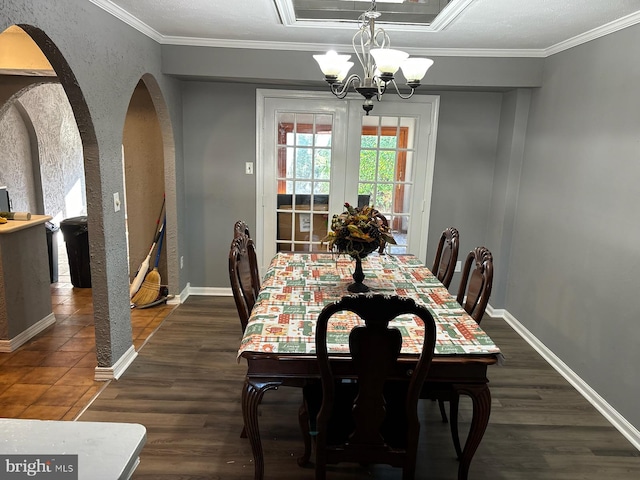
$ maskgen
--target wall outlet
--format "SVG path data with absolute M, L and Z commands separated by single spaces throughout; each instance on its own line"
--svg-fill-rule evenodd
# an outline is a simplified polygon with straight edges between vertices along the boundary
M 461 272 L 461 261 L 457 261 L 456 264 L 454 272 Z
M 246 162 L 245 165 L 245 173 L 248 175 L 253 175 L 254 171 L 254 166 L 253 162 Z
M 184 265 L 184 256 L 181 256 L 180 259 L 180 269 L 182 269 Z
M 116 212 L 120 211 L 121 205 L 121 203 L 119 197 L 119 193 L 117 192 L 116 191 L 113 195 L 114 207 L 114 211 Z

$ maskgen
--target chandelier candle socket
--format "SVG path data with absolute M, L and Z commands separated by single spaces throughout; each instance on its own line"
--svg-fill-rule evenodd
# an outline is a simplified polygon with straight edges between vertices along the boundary
M 388 86 L 392 85 L 397 95 L 404 100 L 412 96 L 434 61 L 427 58 L 410 58 L 406 52 L 390 48 L 390 38 L 383 28 L 376 27 L 375 20 L 381 15 L 377 10 L 375 0 L 372 0 L 370 8 L 360 16 L 358 20 L 359 28 L 352 40 L 353 49 L 363 69 L 363 77 L 356 74 L 347 75 L 354 63 L 349 61 L 352 55 L 342 55 L 332 50 L 323 55 L 313 55 L 324 75 L 325 81 L 329 84 L 331 92 L 337 97 L 341 99 L 345 97 L 351 87 L 365 98 L 363 108 L 368 116 L 373 107 L 373 98 L 380 101 Z M 403 95 L 400 91 L 395 79 L 395 75 L 400 68 L 411 91 Z

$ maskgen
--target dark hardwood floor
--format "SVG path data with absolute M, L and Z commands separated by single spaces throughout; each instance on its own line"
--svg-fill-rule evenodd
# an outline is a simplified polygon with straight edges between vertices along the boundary
M 139 480 L 253 479 L 253 462 L 248 440 L 240 437 L 242 422 L 240 398 L 246 364 L 236 361 L 240 327 L 233 299 L 218 297 L 190 297 L 185 303 L 176 308 L 139 352 L 139 356 L 119 380 L 111 382 L 78 420 L 83 421 L 112 421 L 141 423 L 147 427 L 148 439 L 141 456 L 141 462 L 133 478 Z M 472 463 L 469 478 L 473 480 L 635 480 L 640 478 L 640 453 L 502 320 L 485 318 L 482 325 L 506 355 L 506 365 L 491 367 L 492 415 L 488 429 Z M 296 458 L 303 450 L 296 419 L 301 393 L 289 387 L 266 393 L 261 409 L 260 423 L 265 453 L 265 480 L 310 480 L 314 478 L 314 470 L 297 467 Z M 420 453 L 417 479 L 450 480 L 456 479 L 457 465 L 448 425 L 441 423 L 436 402 L 423 401 Z M 380 480 L 401 479 L 400 470 L 385 467 L 338 466 L 329 468 L 328 479 L 339 480 L 366 478 Z M 461 431 L 468 424 L 470 404 L 463 399 L 461 407 Z

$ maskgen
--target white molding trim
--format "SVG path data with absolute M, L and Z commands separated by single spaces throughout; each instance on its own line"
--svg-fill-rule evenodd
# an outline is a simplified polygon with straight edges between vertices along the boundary
M 0 352 L 4 353 L 8 353 L 12 352 L 51 325 L 56 321 L 55 313 L 51 313 L 28 328 L 13 338 L 8 340 L 0 340 Z
M 588 42 L 595 39 L 611 34 L 623 29 L 634 25 L 640 23 L 640 12 L 636 12 L 596 28 L 548 48 L 545 51 L 545 57 L 549 56 Z
M 130 347 L 112 367 L 104 367 L 96 366 L 95 371 L 94 380 L 101 381 L 117 380 L 126 370 L 138 355 L 133 345 L 130 346 Z
M 602 397 L 570 368 L 511 314 L 505 309 L 494 309 L 488 306 L 486 311 L 489 316 L 502 319 L 532 347 L 589 402 L 637 449 L 640 450 L 640 431 L 630 423 Z
M 136 30 L 159 43 L 162 43 L 163 36 L 155 30 L 125 10 L 109 0 L 88 0 L 92 3 Z
M 265 50 L 301 51 L 308 52 L 325 52 L 328 48 L 328 44 L 282 42 L 220 39 L 167 36 L 161 39 L 158 43 L 169 45 L 196 46 L 222 48 Z M 545 49 L 494 49 L 430 48 L 407 47 L 402 50 L 414 55 L 444 57 L 526 57 L 543 58 L 547 56 Z M 330 45 L 337 53 L 344 52 L 353 53 L 353 45 Z
M 109 0 L 88 0 L 93 4 L 160 44 L 225 48 L 256 49 L 296 51 L 327 51 L 327 45 L 307 43 L 252 41 L 174 36 L 163 36 L 155 30 Z M 627 16 L 544 49 L 457 49 L 451 48 L 405 49 L 408 53 L 416 55 L 441 56 L 492 57 L 537 57 L 544 58 L 606 35 L 611 34 L 640 22 L 640 12 L 636 12 Z M 352 45 L 336 45 L 334 49 L 352 51 Z M 452 7 L 452 18 L 460 13 Z M 467 6 L 463 0 L 455 7 Z
M 179 297 L 179 301 L 180 303 L 184 303 L 188 298 L 190 294 L 190 283 L 188 282 L 183 290 L 180 292 Z
M 227 297 L 229 296 L 234 296 L 230 287 L 190 287 L 189 295 L 212 296 L 223 296 Z

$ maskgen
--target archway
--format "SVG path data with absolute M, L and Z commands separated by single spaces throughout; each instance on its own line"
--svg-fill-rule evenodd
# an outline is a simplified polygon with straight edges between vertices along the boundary
M 161 256 L 157 258 L 153 251 L 150 269 L 154 267 L 155 258 L 160 259 L 158 268 L 163 285 L 168 285 L 170 293 L 177 290 L 176 228 L 175 199 L 175 183 L 167 180 L 174 178 L 175 152 L 173 135 L 168 110 L 158 84 L 152 75 L 146 74 L 138 83 L 131 97 L 123 131 L 123 167 L 125 179 L 125 187 L 130 279 L 134 278 L 138 269 L 147 256 L 163 216 L 167 219 Z M 160 213 L 164 204 L 164 211 Z
M 92 276 L 99 281 L 94 283 L 92 294 L 93 304 L 96 308 L 95 321 L 95 356 L 97 361 L 96 378 L 100 369 L 112 371 L 115 361 L 134 351 L 130 339 L 130 323 L 127 348 L 127 325 L 119 324 L 117 333 L 121 339 L 124 333 L 125 342 L 113 343 L 113 332 L 116 331 L 111 324 L 108 296 L 103 286 L 106 282 L 106 271 L 100 264 L 105 252 L 99 250 L 104 244 L 104 220 L 100 206 L 102 204 L 101 193 L 102 188 L 97 139 L 88 106 L 80 87 L 70 67 L 59 50 L 43 31 L 30 25 L 17 25 L 11 27 L 6 31 L 22 39 L 23 44 L 27 46 L 27 54 L 23 51 L 18 55 L 22 60 L 40 56 L 38 66 L 18 65 L 19 74 L 9 77 L 3 76 L 1 92 L 5 105 L 20 96 L 22 100 L 37 90 L 44 83 L 61 86 L 64 95 L 72 112 L 71 118 L 75 123 L 72 133 L 79 137 L 80 142 L 75 154 L 81 156 L 81 164 L 84 168 L 84 175 L 74 179 L 72 186 L 63 192 L 65 208 L 59 208 L 61 218 L 77 212 L 66 208 L 71 196 L 80 196 L 82 204 L 86 206 L 89 219 L 89 232 L 94 231 L 98 246 L 96 275 L 92 264 Z M 49 199 L 36 198 L 26 205 L 32 205 L 35 210 L 42 208 Z M 24 102 L 14 102 L 16 112 L 29 116 Z M 69 135 L 68 123 L 60 126 L 58 134 L 62 136 Z M 36 145 L 33 150 L 37 156 L 42 153 Z M 65 182 L 65 178 L 58 178 L 60 185 Z M 9 51 L 21 51 L 9 47 Z M 52 213 L 56 216 L 58 212 L 45 212 Z M 90 249 L 95 250 L 92 244 Z

